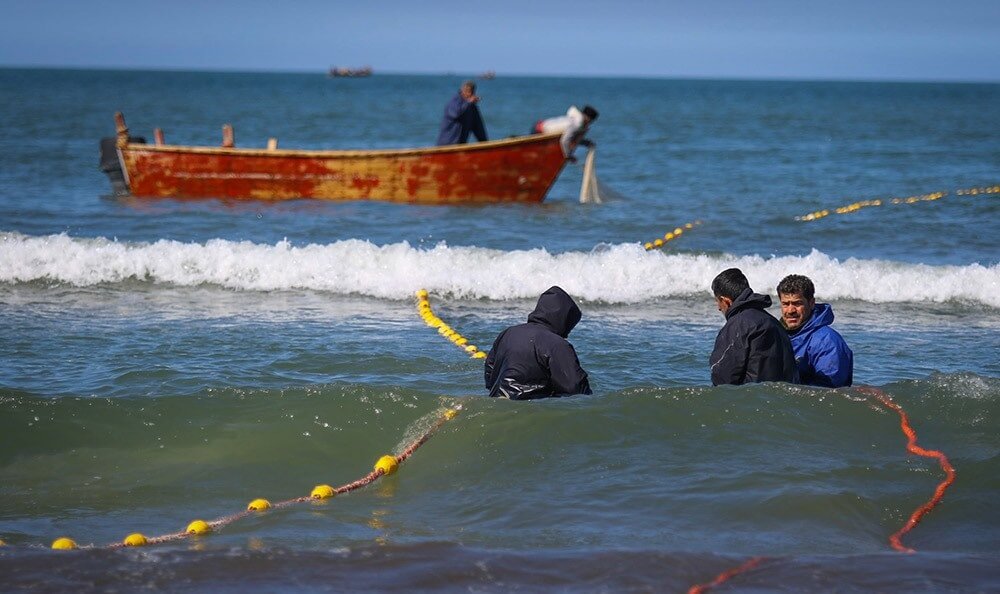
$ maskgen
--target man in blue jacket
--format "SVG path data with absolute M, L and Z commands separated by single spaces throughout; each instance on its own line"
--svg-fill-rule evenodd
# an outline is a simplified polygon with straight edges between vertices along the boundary
M 474 81 L 468 80 L 463 83 L 458 93 L 446 104 L 436 145 L 446 145 L 464 143 L 468 141 L 470 133 L 479 141 L 487 141 L 487 136 L 483 120 L 477 105 L 480 99 L 475 93 L 476 87 Z
M 771 297 L 753 292 L 744 274 L 738 268 L 730 268 L 720 273 L 712 282 L 712 289 L 719 310 L 726 317 L 726 322 L 718 334 L 710 359 L 712 385 L 740 384 L 773 381 L 798 383 L 798 374 L 789 337 L 777 320 L 765 311 L 771 304 Z
M 582 317 L 581 311 L 570 296 L 558 286 L 553 286 L 541 295 L 533 312 L 529 315 L 527 323 L 507 328 L 496 339 L 486 359 L 484 372 L 485 386 L 492 397 L 504 397 L 515 401 L 576 394 L 591 394 L 588 375 L 581 367 L 574 348 L 567 340 L 568 335 Z
M 782 322 L 790 337 L 802 384 L 835 388 L 853 385 L 853 353 L 839 333 L 829 326 L 835 319 L 831 306 L 825 303 L 816 303 L 814 297 L 815 290 L 812 281 L 807 277 L 800 275 L 788 275 L 778 284 L 777 290 L 782 312 Z

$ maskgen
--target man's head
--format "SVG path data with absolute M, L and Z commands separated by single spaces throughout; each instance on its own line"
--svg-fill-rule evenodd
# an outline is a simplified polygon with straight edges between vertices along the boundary
M 539 297 L 535 310 L 528 316 L 528 321 L 546 325 L 554 332 L 566 339 L 569 334 L 582 318 L 582 312 L 569 294 L 560 287 L 552 286 Z
M 589 105 L 585 105 L 581 111 L 584 115 L 585 121 L 588 124 L 592 122 L 598 118 L 599 112 L 593 107 Z
M 460 93 L 463 98 L 467 100 L 474 96 L 476 89 L 476 85 L 474 81 L 470 80 L 465 80 L 462 84 L 460 88 Z
M 781 280 L 777 287 L 778 296 L 781 307 L 782 320 L 787 330 L 795 332 L 811 317 L 815 303 L 814 295 L 815 291 L 813 283 L 808 277 L 792 274 Z
M 749 282 L 743 273 L 737 268 L 730 268 L 718 274 L 712 282 L 712 290 L 714 295 L 720 312 L 726 314 L 735 299 L 744 291 L 750 288 Z

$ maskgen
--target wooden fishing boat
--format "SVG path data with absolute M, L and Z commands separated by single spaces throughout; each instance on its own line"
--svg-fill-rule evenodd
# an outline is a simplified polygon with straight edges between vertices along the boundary
M 224 125 L 222 147 L 167 145 L 160 130 L 155 130 L 153 144 L 129 135 L 122 113 L 115 114 L 117 136 L 102 140 L 102 166 L 119 193 L 140 197 L 207 198 L 277 200 L 308 198 L 335 200 L 379 200 L 410 203 L 439 204 L 541 202 L 566 163 L 559 142 L 560 134 L 540 134 L 494 141 L 425 148 L 382 150 L 278 150 L 276 139 L 269 139 L 267 148 L 236 148 L 231 127 Z

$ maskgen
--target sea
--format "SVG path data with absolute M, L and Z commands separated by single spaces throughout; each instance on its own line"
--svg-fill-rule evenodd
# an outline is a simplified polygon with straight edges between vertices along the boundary
M 601 112 L 590 133 L 604 203 L 579 203 L 584 157 L 567 166 L 541 205 L 424 206 L 373 202 L 188 200 L 115 197 L 98 166 L 98 140 L 114 134 L 113 113 L 123 111 L 132 134 L 150 139 L 158 126 L 169 144 L 219 145 L 224 124 L 233 124 L 237 146 L 325 149 L 416 147 L 434 144 L 444 104 L 458 91 L 463 75 L 327 78 L 324 74 L 0 69 L 0 553 L 1 591 L 421 592 L 684 592 L 702 583 L 719 592 L 997 592 L 1000 584 L 1000 84 L 505 77 L 479 81 L 480 106 L 491 139 L 523 134 L 536 121 L 588 103 Z M 742 269 L 755 290 L 776 300 L 775 286 L 788 273 L 809 276 L 855 355 L 854 387 L 834 390 L 784 384 L 711 387 L 708 358 L 723 319 L 710 295 L 712 277 L 730 266 Z M 577 300 L 584 317 L 570 336 L 595 394 L 524 402 L 487 398 L 482 364 L 419 316 L 415 293 L 426 289 L 433 314 L 484 352 L 502 329 L 525 321 L 540 293 L 558 284 Z M 429 434 L 394 473 L 337 497 L 250 513 L 207 534 L 137 547 L 112 547 L 134 532 L 153 538 L 240 512 L 256 497 L 276 502 L 307 496 L 316 485 L 343 486 L 367 475 L 382 455 L 396 455 Z M 954 467 L 955 481 L 933 498 L 945 475 L 938 460 L 909 452 L 899 414 L 877 403 L 867 386 L 883 393 L 905 411 L 919 447 L 943 453 Z M 935 504 L 900 540 L 914 552 L 899 552 L 888 543 L 917 509 Z M 61 536 L 75 540 L 78 550 L 51 550 Z M 437 427 L 447 409 L 459 414 Z

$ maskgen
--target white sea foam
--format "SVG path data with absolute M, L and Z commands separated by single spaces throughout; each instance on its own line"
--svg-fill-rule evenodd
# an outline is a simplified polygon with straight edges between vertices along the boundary
M 555 283 L 583 301 L 613 303 L 634 303 L 658 298 L 707 293 L 712 279 L 720 270 L 734 266 L 742 269 L 756 289 L 768 293 L 784 275 L 795 272 L 811 277 L 821 289 L 823 300 L 854 299 L 880 303 L 965 301 L 1000 308 L 1000 265 L 938 266 L 852 258 L 840 261 L 816 250 L 805 256 L 676 255 L 645 251 L 637 244 L 601 246 L 591 251 L 553 254 L 541 249 L 505 251 L 475 247 L 414 247 L 405 242 L 381 246 L 360 240 L 344 240 L 325 245 L 294 246 L 284 241 L 271 245 L 215 239 L 203 244 L 161 240 L 154 243 L 128 243 L 105 239 L 74 238 L 64 234 L 34 237 L 12 232 L 0 234 L 0 282 L 11 284 L 44 281 L 86 286 L 134 280 L 180 286 L 207 284 L 247 291 L 306 289 L 400 300 L 410 298 L 417 288 L 458 298 L 483 298 L 495 300 L 531 299 Z

